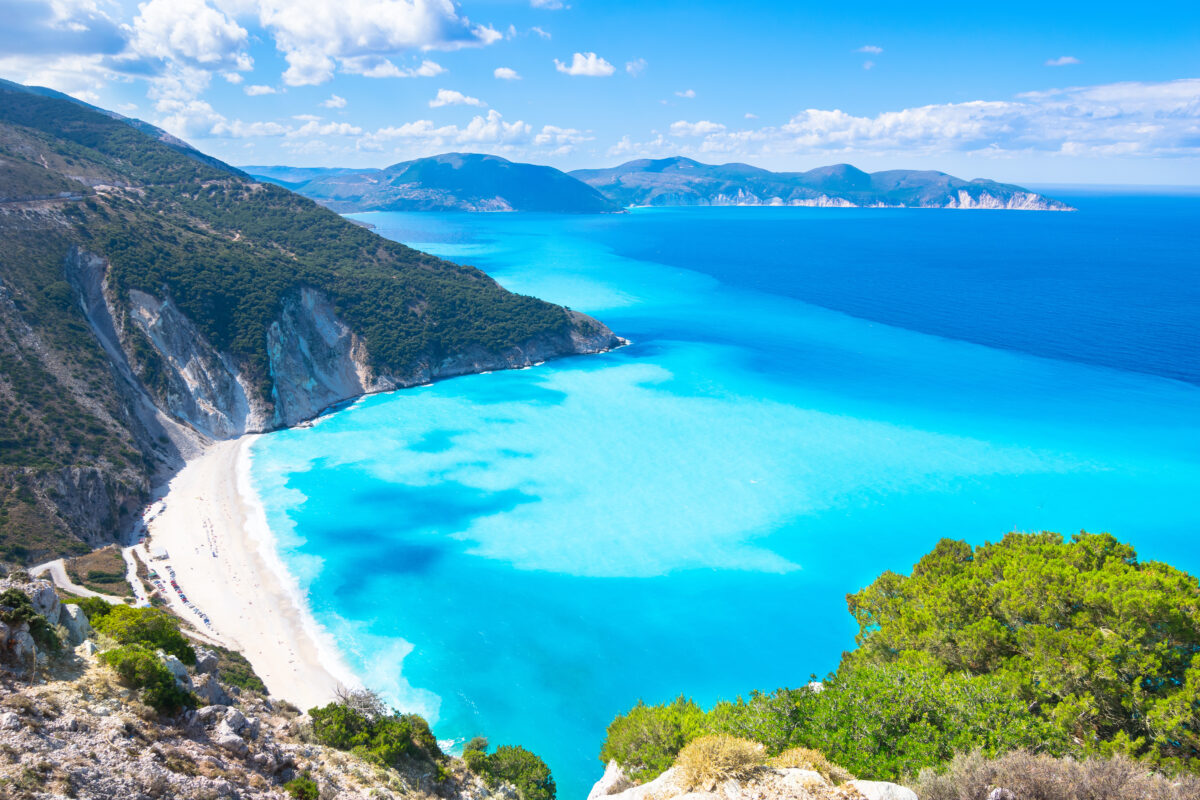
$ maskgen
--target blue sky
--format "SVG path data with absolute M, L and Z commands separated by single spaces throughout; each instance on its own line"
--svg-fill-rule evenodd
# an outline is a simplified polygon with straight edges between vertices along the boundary
M 744 161 L 774 169 L 797 170 L 846 161 L 866 169 L 927 168 L 1012 181 L 1200 184 L 1200 4 L 1165 2 L 1136 7 L 1100 3 L 815 3 L 583 0 L 195 0 L 0 0 L 0 77 L 57 88 L 96 104 L 151 121 L 232 164 L 377 166 L 451 150 L 485 152 L 567 168 L 610 165 L 635 157 L 683 154 L 708 162 Z

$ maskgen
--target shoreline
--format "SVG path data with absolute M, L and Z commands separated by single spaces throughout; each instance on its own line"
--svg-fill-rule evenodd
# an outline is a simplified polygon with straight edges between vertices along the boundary
M 330 636 L 313 616 L 296 581 L 280 558 L 262 506 L 249 480 L 250 448 L 255 434 L 211 443 L 169 481 L 160 500 L 153 504 L 146 525 L 149 536 L 146 549 L 149 553 L 165 548 L 168 558 L 148 562 L 164 582 L 166 598 L 174 612 L 194 625 L 201 633 L 246 656 L 272 696 L 285 699 L 304 710 L 331 701 L 339 687 L 358 687 L 360 682 L 342 658 Z M 179 590 L 171 587 L 172 571 Z

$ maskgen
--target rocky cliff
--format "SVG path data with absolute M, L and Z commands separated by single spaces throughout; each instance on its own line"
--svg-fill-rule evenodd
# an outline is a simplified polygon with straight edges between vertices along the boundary
M 550 358 L 608 350 L 620 342 L 603 324 L 549 303 L 508 292 L 480 270 L 437 259 L 381 237 L 285 189 L 260 183 L 145 124 L 92 108 L 57 93 L 0 82 L 0 291 L 0 561 L 31 563 L 109 543 L 129 526 L 152 484 L 165 480 L 204 442 L 296 424 L 363 393 L 395 389 L 471 372 L 526 366 Z M 589 197 L 596 192 L 560 175 Z

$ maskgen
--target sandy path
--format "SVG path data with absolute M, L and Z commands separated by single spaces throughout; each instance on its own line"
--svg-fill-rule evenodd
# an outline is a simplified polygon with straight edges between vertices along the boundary
M 217 442 L 192 461 L 172 480 L 156 514 L 148 521 L 148 552 L 165 547 L 169 558 L 150 562 L 164 584 L 174 610 L 225 645 L 245 654 L 273 696 L 284 698 L 304 709 L 329 701 L 338 686 L 357 683 L 329 643 L 321 641 L 324 634 L 300 602 L 268 538 L 261 509 L 247 503 L 238 488 L 239 453 L 253 437 Z M 178 591 L 170 585 L 172 568 Z M 183 603 L 181 592 L 193 606 Z

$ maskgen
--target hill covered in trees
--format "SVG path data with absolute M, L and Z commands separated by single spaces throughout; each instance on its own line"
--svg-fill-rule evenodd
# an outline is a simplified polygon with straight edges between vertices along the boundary
M 190 442 L 290 424 L 350 396 L 478 370 L 516 366 L 561 355 L 607 349 L 617 340 L 598 322 L 537 299 L 510 293 L 479 270 L 441 260 L 378 236 L 279 186 L 263 184 L 153 128 L 51 92 L 0 83 L 0 560 L 20 562 L 106 543 L 138 507 L 151 483 L 177 467 Z

